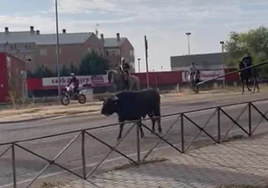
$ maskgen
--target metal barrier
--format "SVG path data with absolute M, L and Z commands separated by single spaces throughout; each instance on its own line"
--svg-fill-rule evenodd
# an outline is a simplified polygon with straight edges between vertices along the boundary
M 210 79 L 205 81 L 200 82 L 196 84 L 198 86 L 202 84 L 216 80 L 220 78 L 221 78 L 231 75 L 242 72 L 243 71 L 253 68 L 259 67 L 260 66 L 267 65 L 268 63 L 268 61 L 266 61 L 261 63 L 260 63 L 256 65 L 253 65 L 249 67 L 241 69 L 236 71 L 232 71 L 232 72 L 219 76 L 215 78 Z
M 262 105 L 268 101 L 268 98 L 259 100 L 248 102 L 232 104 L 207 108 L 172 114 L 162 116 L 162 119 L 171 117 L 176 119 L 170 126 L 166 127 L 166 132 L 162 134 L 159 134 L 155 132 L 145 124 L 143 119 L 142 127 L 150 132 L 159 139 L 149 150 L 142 152 L 146 154 L 141 159 L 141 143 L 139 126 L 137 126 L 137 122 L 128 122 L 130 125 L 120 141 L 114 146 L 97 137 L 90 131 L 95 131 L 119 126 L 119 124 L 111 124 L 92 128 L 66 132 L 63 133 L 17 141 L 6 143 L 1 143 L 0 146 L 9 146 L 0 156 L 0 162 L 2 157 L 11 150 L 13 181 L 13 187 L 17 188 L 17 176 L 16 174 L 17 170 L 16 165 L 17 151 L 20 149 L 33 155 L 47 162 L 47 165 L 30 181 L 26 187 L 30 187 L 50 166 L 54 165 L 80 178 L 93 184 L 97 187 L 98 186 L 90 181 L 90 178 L 99 167 L 114 151 L 133 164 L 138 165 L 142 164 L 162 141 L 180 153 L 186 153 L 200 135 L 202 133 L 206 135 L 208 139 L 217 144 L 223 143 L 230 132 L 235 126 L 249 137 L 253 135 L 261 123 L 263 119 L 268 122 L 267 114 L 268 112 L 268 108 L 264 104 L 265 112 L 259 109 L 255 103 L 259 103 Z M 71 134 L 77 134 L 52 160 L 51 160 L 23 146 L 22 143 L 33 141 L 38 141 L 49 138 L 56 138 L 63 135 L 69 135 Z M 56 162 L 56 161 L 77 139 L 81 139 L 81 151 L 82 175 Z M 87 159 L 85 150 L 86 146 L 85 141 L 86 137 L 90 137 L 102 144 L 111 150 L 95 165 L 91 171 L 87 172 Z M 128 147 L 136 147 L 136 160 L 131 158 L 128 154 L 125 154 L 117 149 L 119 145 L 130 133 L 136 127 L 136 146 L 131 145 Z M 213 112 L 211 116 L 205 116 L 208 117 L 203 126 L 192 119 L 189 115 L 196 113 L 211 111 Z M 186 129 L 190 127 L 186 125 L 186 121 L 190 122 L 195 127 L 199 130 L 198 134 L 192 136 L 189 145 L 186 144 Z M 167 137 L 167 136 L 175 126 L 181 134 L 176 136 L 181 140 L 173 144 Z M 213 123 L 217 128 L 217 135 L 216 137 L 204 129 L 215 116 L 217 121 Z M 235 118 L 230 115 L 225 108 L 231 108 L 243 105 L 245 105 L 239 115 Z M 261 117 L 257 124 L 253 126 L 252 118 L 256 119 L 254 115 L 252 115 L 254 109 Z M 226 128 L 223 119 L 224 115 L 226 119 L 231 121 L 233 125 L 225 131 L 222 129 Z M 241 115 L 247 111 L 247 118 L 243 119 L 247 126 L 240 125 L 239 121 Z

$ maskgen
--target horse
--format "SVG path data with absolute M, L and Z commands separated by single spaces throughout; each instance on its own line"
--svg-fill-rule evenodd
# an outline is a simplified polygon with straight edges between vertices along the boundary
M 199 88 L 197 84 L 200 82 L 200 72 L 198 71 L 197 73 L 193 74 L 192 79 L 190 73 L 187 77 L 188 81 L 190 84 L 191 89 L 193 89 L 196 94 L 199 94 Z
M 107 72 L 108 78 L 108 80 L 110 84 L 113 78 L 113 80 L 117 89 L 117 91 L 124 91 L 126 89 L 126 85 L 124 80 L 124 76 L 117 71 L 115 70 L 110 70 Z M 130 75 L 127 77 L 129 86 L 129 90 L 133 90 L 140 91 L 140 82 L 139 78 L 133 75 Z
M 240 76 L 242 88 L 242 93 L 240 94 L 244 94 L 244 86 L 246 83 L 247 88 L 249 92 L 255 93 L 256 86 L 259 93 L 259 91 L 260 91 L 258 83 L 258 72 L 257 68 L 253 67 L 255 68 L 250 68 L 242 71 L 240 72 Z M 247 67 L 246 66 L 243 62 L 244 61 L 240 61 L 239 64 L 239 69 L 241 70 Z M 253 90 L 249 88 L 250 83 L 250 79 L 253 83 Z

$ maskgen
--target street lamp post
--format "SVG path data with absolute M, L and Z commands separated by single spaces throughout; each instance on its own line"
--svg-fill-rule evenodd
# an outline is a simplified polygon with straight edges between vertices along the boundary
M 224 41 L 220 41 L 221 46 L 222 58 L 222 64 L 223 74 L 225 74 L 225 70 L 224 59 Z M 225 87 L 225 77 L 223 77 L 223 87 Z
M 58 83 L 58 97 L 60 98 L 61 93 L 60 78 L 60 70 L 59 55 L 60 51 L 59 46 L 59 31 L 58 16 L 58 2 L 59 1 L 55 0 L 55 7 L 56 23 L 56 39 L 57 37 L 56 41 L 57 39 L 56 51 L 57 51 L 56 55 L 57 61 L 56 65 L 57 69 Z
M 188 43 L 188 55 L 190 55 L 190 37 L 191 33 L 189 32 L 187 32 L 186 35 L 187 35 Z
M 140 62 L 141 58 L 136 59 L 138 60 L 138 70 L 140 74 Z

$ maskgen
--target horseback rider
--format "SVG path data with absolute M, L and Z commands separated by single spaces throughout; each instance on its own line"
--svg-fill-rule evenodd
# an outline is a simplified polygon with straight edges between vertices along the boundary
M 127 89 L 129 89 L 128 77 L 130 74 L 130 64 L 126 62 L 125 58 L 121 58 L 120 67 L 120 72 L 122 73 Z
M 242 60 L 240 65 L 240 69 L 247 68 L 252 66 L 252 57 L 248 54 L 250 53 L 246 53 L 246 54 Z M 250 69 L 248 69 L 242 72 L 247 72 L 251 78 L 252 71 L 251 67 Z
M 245 68 L 250 67 L 252 64 L 252 58 L 249 54 L 248 52 L 243 59 L 242 62 L 243 60 L 244 66 Z
M 72 73 L 70 74 L 71 78 L 70 81 L 68 85 L 68 88 L 72 83 L 74 87 L 73 91 L 75 95 L 76 94 L 80 91 L 78 91 L 79 85 L 79 81 L 76 77 L 74 73 Z
M 192 62 L 192 64 L 189 69 L 190 75 L 190 77 L 191 83 L 195 75 L 198 76 L 197 73 L 198 75 L 199 71 L 196 67 L 194 62 Z

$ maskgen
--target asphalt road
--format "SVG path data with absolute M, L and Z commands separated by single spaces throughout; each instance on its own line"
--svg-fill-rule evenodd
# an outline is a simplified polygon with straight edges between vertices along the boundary
M 64 132 L 93 127 L 109 124 L 118 122 L 115 115 L 107 118 L 85 116 L 77 118 L 71 118 L 38 121 L 25 123 L 7 124 L 0 125 L 0 143 L 2 143 L 31 138 Z M 169 102 L 162 104 L 162 114 L 164 115 L 177 112 L 181 112 L 234 103 L 266 98 L 268 94 L 265 92 L 253 95 L 250 94 L 234 98 L 224 99 L 208 99 L 192 103 L 186 102 Z M 53 138 L 27 142 L 19 144 L 22 146 L 49 159 L 53 159 L 78 133 L 69 135 L 59 136 Z M 16 147 L 16 169 L 18 183 L 32 178 L 46 166 L 47 162 L 32 155 Z M 78 168 L 81 166 L 81 139 L 80 137 L 55 161 L 69 169 L 79 169 L 75 172 L 81 174 L 81 169 Z M 89 165 L 88 172 L 93 168 L 90 164 L 96 163 L 102 160 L 111 149 L 90 137 L 86 135 L 86 148 L 85 152 L 87 165 Z M 181 144 L 181 131 L 180 120 L 177 115 L 161 119 L 164 134 L 174 122 L 178 120 L 170 131 L 166 137 L 168 141 L 174 144 Z M 0 158 L 0 187 L 12 183 L 11 151 Z M 118 126 L 115 126 L 107 128 L 88 131 L 96 137 L 113 146 L 117 145 L 115 139 L 118 134 Z M 119 151 L 127 155 L 132 154 L 131 158 L 136 159 L 136 131 L 135 127 L 126 137 L 118 147 Z M 184 122 L 185 148 L 187 148 L 190 143 L 200 130 L 186 119 Z M 204 125 L 213 113 L 213 110 L 186 114 L 192 120 L 202 126 Z M 141 152 L 146 151 L 151 149 L 158 141 L 157 137 L 151 134 L 144 129 L 146 137 L 141 140 Z M 214 116 L 204 129 L 216 139 L 218 134 L 217 123 L 217 116 Z M 225 115 L 221 114 L 221 135 L 224 136 L 232 126 L 233 122 Z M 229 115 L 235 119 L 242 111 L 245 105 L 240 105 L 236 106 L 223 108 Z M 246 110 L 238 122 L 243 127 L 248 131 L 248 114 Z M 253 128 L 259 121 L 261 117 L 255 110 L 252 110 L 252 124 Z M 57 167 L 50 167 L 42 174 L 48 176 L 51 174 L 63 171 Z M 113 160 L 122 156 L 114 152 L 107 159 L 113 162 L 113 165 L 120 164 L 120 160 Z M 263 112 L 268 111 L 268 101 L 256 103 L 257 107 Z M 232 129 L 233 134 L 244 134 L 242 130 L 236 126 Z M 199 140 L 210 139 L 206 134 L 202 133 L 196 138 Z M 0 146 L 0 155 L 8 147 L 6 146 Z M 264 126 L 260 126 L 258 131 L 265 131 L 268 129 Z M 125 134 L 132 125 L 126 125 L 124 130 Z M 105 169 L 109 165 L 103 164 L 99 169 Z M 165 143 L 160 143 L 158 148 L 168 145 Z M 150 121 L 144 123 L 151 127 Z M 63 180 L 67 175 L 61 174 Z M 264 120 L 262 125 L 265 125 Z M 178 146 L 179 150 L 182 147 Z

